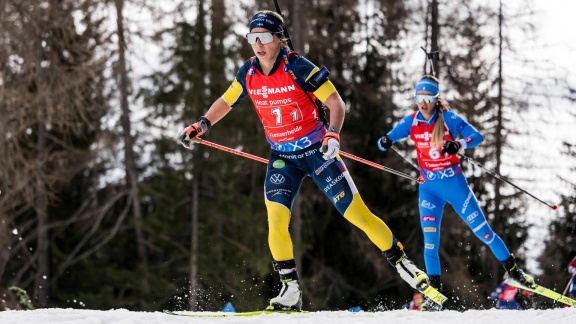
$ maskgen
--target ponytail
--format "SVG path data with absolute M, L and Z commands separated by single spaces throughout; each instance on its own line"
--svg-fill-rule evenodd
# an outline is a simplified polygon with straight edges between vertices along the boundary
M 431 147 L 441 148 L 443 144 L 444 140 L 444 129 L 445 121 L 443 115 L 444 111 L 451 109 L 447 101 L 444 97 L 438 97 L 438 101 L 435 107 L 437 113 L 437 117 L 433 131 L 432 136 L 431 143 Z

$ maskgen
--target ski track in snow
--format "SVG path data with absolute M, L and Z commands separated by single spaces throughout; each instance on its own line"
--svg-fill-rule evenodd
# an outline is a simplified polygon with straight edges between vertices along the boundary
M 70 309 L 57 309 L 53 308 L 28 311 L 8 311 L 0 312 L 0 324 L 137 324 L 141 323 L 152 324 L 180 324 L 184 323 L 205 324 L 271 324 L 349 324 L 353 323 L 372 324 L 405 324 L 422 323 L 433 324 L 437 323 L 448 324 L 489 324 L 493 323 L 504 324 L 565 324 L 576 323 L 576 308 L 559 308 L 548 310 L 527 310 L 521 311 L 492 309 L 488 310 L 471 310 L 463 312 L 452 311 L 432 312 L 422 312 L 407 310 L 398 310 L 379 312 L 360 312 L 356 313 L 345 311 L 327 311 L 289 315 L 283 314 L 263 315 L 252 317 L 237 317 L 215 318 L 175 316 L 158 312 L 134 312 L 123 309 L 105 311 Z

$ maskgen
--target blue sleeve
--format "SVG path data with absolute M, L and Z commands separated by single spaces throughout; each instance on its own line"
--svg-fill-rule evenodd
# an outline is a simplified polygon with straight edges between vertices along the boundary
M 478 146 L 483 140 L 483 135 L 470 124 L 459 115 L 452 111 L 445 111 L 444 116 L 445 122 L 448 128 L 450 133 L 455 140 L 459 135 L 465 140 L 467 145 L 466 148 L 474 148 Z
M 391 139 L 393 143 L 394 143 L 409 136 L 413 121 L 413 117 L 411 113 L 410 115 L 406 116 L 387 134 Z
M 295 53 L 291 55 L 290 54 L 289 59 L 290 65 L 296 77 L 304 89 L 308 92 L 313 92 L 315 89 L 308 89 L 306 85 L 306 80 L 319 70 L 317 66 L 304 57 Z
M 409 136 L 413 120 L 412 114 L 405 117 L 387 134 L 393 142 L 394 143 L 400 140 Z M 382 151 L 388 151 L 381 145 L 380 137 L 377 142 L 377 147 Z

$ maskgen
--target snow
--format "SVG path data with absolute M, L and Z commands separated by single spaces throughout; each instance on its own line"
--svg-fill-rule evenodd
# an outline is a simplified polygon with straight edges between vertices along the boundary
M 142 323 L 151 324 L 178 324 L 182 323 L 207 324 L 234 324 L 239 323 L 262 324 L 266 323 L 283 324 L 348 324 L 352 322 L 366 324 L 411 324 L 415 323 L 470 324 L 488 324 L 492 323 L 507 324 L 573 323 L 576 316 L 576 308 L 560 308 L 548 310 L 529 310 L 521 311 L 492 309 L 488 310 L 471 310 L 463 312 L 452 311 L 432 312 L 422 312 L 407 310 L 400 310 L 377 312 L 326 311 L 291 315 L 282 314 L 264 315 L 252 317 L 190 317 L 170 315 L 159 312 L 134 312 L 123 309 L 104 311 L 72 309 L 57 309 L 53 308 L 28 311 L 8 311 L 0 312 L 0 323 L 5 324 L 138 324 Z

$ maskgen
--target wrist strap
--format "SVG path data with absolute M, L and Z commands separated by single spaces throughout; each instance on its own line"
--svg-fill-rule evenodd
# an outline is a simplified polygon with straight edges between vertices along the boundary
M 202 116 L 201 116 L 198 121 L 198 124 L 201 126 L 202 130 L 203 133 L 207 132 L 211 127 L 211 123 L 206 117 Z
M 340 141 L 340 137 L 338 133 L 331 131 L 330 131 L 325 134 L 324 138 L 326 141 L 326 138 L 333 138 L 337 140 L 339 143 Z
M 467 143 L 465 139 L 461 139 L 457 140 L 458 144 L 459 142 L 461 146 L 462 151 L 463 150 L 467 148 Z
M 334 126 L 330 126 L 328 129 L 328 132 L 333 132 L 337 134 L 339 134 L 339 132 L 340 132 L 338 128 Z

